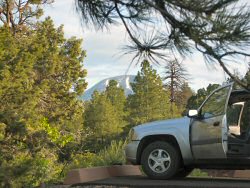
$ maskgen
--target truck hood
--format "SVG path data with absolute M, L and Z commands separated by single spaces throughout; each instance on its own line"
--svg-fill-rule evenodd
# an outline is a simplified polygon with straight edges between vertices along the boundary
M 184 117 L 176 119 L 172 119 L 156 121 L 139 125 L 133 128 L 137 135 L 139 139 L 140 139 L 145 136 L 149 135 L 162 134 L 169 134 L 178 131 L 176 132 L 186 134 L 189 132 L 190 118 L 186 117 Z

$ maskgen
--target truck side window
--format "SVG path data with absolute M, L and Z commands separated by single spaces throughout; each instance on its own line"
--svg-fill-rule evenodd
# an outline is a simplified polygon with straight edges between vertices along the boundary
M 232 106 L 228 106 L 227 111 L 227 122 L 229 126 L 238 126 L 238 124 L 240 117 L 241 111 L 243 107 L 243 105 L 230 105 Z
M 241 129 L 243 132 L 247 130 L 250 126 L 250 100 L 247 100 L 245 103 L 245 105 L 242 116 L 241 125 L 240 124 Z
M 216 116 L 221 115 L 225 113 L 225 102 L 226 104 L 228 94 L 230 87 L 226 87 L 219 90 L 218 90 L 211 95 L 202 107 L 201 110 L 201 114 L 203 118 L 210 118 Z

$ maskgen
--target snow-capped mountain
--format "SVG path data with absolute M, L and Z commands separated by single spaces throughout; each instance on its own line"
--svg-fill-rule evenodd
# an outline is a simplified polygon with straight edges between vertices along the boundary
M 99 92 L 103 92 L 106 88 L 108 85 L 110 80 L 116 80 L 118 82 L 118 86 L 123 88 L 125 92 L 126 96 L 133 93 L 130 83 L 133 82 L 134 82 L 135 76 L 136 75 L 121 75 L 123 76 L 118 76 L 105 79 L 96 84 L 92 87 L 85 91 L 83 95 L 80 98 L 80 99 L 85 100 L 90 100 L 91 98 L 91 96 L 96 89 Z

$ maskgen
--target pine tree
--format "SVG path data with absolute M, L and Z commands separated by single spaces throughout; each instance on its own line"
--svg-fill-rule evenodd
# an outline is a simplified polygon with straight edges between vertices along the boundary
M 141 70 L 135 78 L 135 82 L 131 84 L 134 93 L 128 97 L 128 105 L 130 113 L 129 117 L 130 119 L 130 123 L 133 125 L 139 124 L 152 121 L 166 118 L 170 117 L 169 108 L 169 95 L 163 88 L 163 84 L 159 75 L 157 75 L 156 70 L 152 69 L 152 67 L 146 59 L 141 65 Z
M 110 81 L 107 87 L 106 86 L 105 94 L 110 101 L 114 108 L 119 118 L 120 126 L 125 126 L 126 124 L 125 119 L 127 114 L 126 114 L 125 110 L 126 98 L 125 94 L 124 89 L 118 86 L 118 82 L 114 80 L 110 80 Z
M 209 95 L 213 91 L 221 85 L 217 84 L 209 84 L 206 89 L 204 88 L 198 89 L 197 93 L 192 96 L 188 99 L 187 106 L 186 108 L 189 109 L 198 109 L 202 103 Z
M 186 107 L 188 102 L 189 98 L 194 95 L 194 93 L 187 82 L 185 82 L 179 87 L 181 88 L 177 91 L 176 95 L 176 99 L 175 103 L 179 110 L 181 111 L 182 115 L 185 115 L 187 111 Z
M 63 27 L 55 28 L 51 19 L 48 18 L 44 21 L 33 25 L 36 29 L 27 27 L 28 33 L 22 33 L 22 37 L 16 36 L 5 27 L 0 27 L 0 97 L 1 101 L 0 110 L 0 129 L 1 127 L 0 135 L 5 137 L 1 138 L 0 147 L 0 153 L 3 153 L 0 158 L 0 182 L 4 182 L 1 186 L 7 186 L 7 185 L 19 187 L 23 186 L 28 187 L 38 186 L 43 181 L 52 181 L 59 172 L 62 166 L 59 160 L 64 148 L 69 143 L 79 143 L 83 126 L 83 106 L 82 102 L 78 100 L 78 96 L 85 90 L 86 86 L 85 77 L 87 72 L 83 67 L 82 62 L 85 56 L 85 51 L 81 49 L 82 40 L 74 38 L 64 39 Z M 13 174 L 12 170 L 16 167 L 24 170 L 17 174 Z M 29 176 L 29 173 L 37 174 L 41 172 L 41 176 Z M 67 154 L 73 153 L 74 147 L 72 147 Z M 2 175 L 1 172 L 7 172 Z M 51 166 L 46 165 L 52 163 Z
M 188 74 L 184 66 L 176 59 L 175 60 L 169 61 L 165 67 L 165 75 L 163 79 L 166 81 L 165 87 L 170 91 L 170 103 L 171 101 L 170 110 L 173 117 L 173 106 L 177 99 L 177 93 L 183 88 L 181 88 L 187 79 Z
M 250 54 L 244 47 L 250 42 L 249 30 L 250 16 L 247 0 L 244 4 L 239 0 L 178 0 L 144 0 L 140 1 L 130 0 L 110 0 L 102 1 L 76 0 L 76 7 L 81 16 L 83 23 L 94 26 L 99 29 L 108 28 L 118 23 L 122 23 L 131 40 L 131 44 L 128 50 L 125 54 L 132 52 L 135 54 L 133 60 L 137 59 L 141 60 L 147 58 L 152 62 L 159 63 L 159 59 L 164 61 L 168 57 L 169 53 L 177 53 L 178 55 L 187 56 L 191 55 L 195 50 L 204 56 L 205 62 L 213 64 L 216 63 L 232 78 L 240 85 L 246 88 L 246 84 L 234 76 L 232 72 L 228 69 L 227 64 L 230 65 L 232 61 L 237 63 L 246 61 Z M 152 29 L 158 32 L 152 32 Z M 150 27 L 147 27 L 149 23 Z
M 43 12 L 42 5 L 54 3 L 54 0 L 2 0 L 0 3 L 0 21 L 3 25 L 4 27 L 9 28 L 13 35 L 14 34 L 21 33 L 28 30 L 29 27 L 32 27 L 35 17 L 35 19 L 39 19 L 43 14 Z
M 120 123 L 119 115 L 110 101 L 104 93 L 99 94 L 96 90 L 92 96 L 92 98 L 90 102 L 87 106 L 85 112 L 85 120 L 84 125 L 90 129 L 92 139 L 94 139 L 92 143 L 93 143 L 95 149 L 100 149 L 110 142 L 115 137 L 122 132 L 122 126 Z M 95 142 L 98 141 L 100 142 Z

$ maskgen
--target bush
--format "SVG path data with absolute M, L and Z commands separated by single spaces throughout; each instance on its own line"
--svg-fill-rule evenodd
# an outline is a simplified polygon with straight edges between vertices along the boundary
M 45 150 L 38 153 L 34 156 L 27 152 L 23 152 L 17 153 L 12 160 L 3 160 L 0 169 L 0 187 L 32 187 L 39 186 L 43 182 L 57 182 L 59 179 L 60 173 L 62 170 L 62 165 L 57 162 L 57 157 L 50 152 Z
M 105 149 L 100 151 L 98 155 L 100 158 L 101 159 L 100 164 L 102 166 L 106 166 L 118 164 L 125 164 L 126 160 L 125 161 L 124 148 L 126 144 L 127 143 L 121 140 L 119 141 L 112 141 L 110 146 L 105 148 Z
M 208 177 L 208 173 L 203 171 L 199 169 L 194 169 L 190 175 L 188 176 L 195 177 Z
M 106 166 L 118 164 L 125 164 L 124 147 L 126 143 L 126 142 L 119 140 L 121 141 L 112 141 L 110 145 L 111 146 L 109 146 L 102 150 L 97 154 L 89 152 L 81 154 L 77 154 L 73 156 L 73 160 L 72 161 L 68 166 L 66 170 L 67 171 L 71 169 L 80 168 L 86 168 L 100 166 Z
M 73 160 L 70 164 L 68 168 L 70 169 L 79 168 L 86 168 L 96 166 L 98 166 L 99 161 L 101 160 L 99 156 L 93 153 L 89 152 L 82 154 L 75 154 L 77 155 L 73 156 Z

